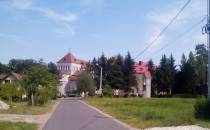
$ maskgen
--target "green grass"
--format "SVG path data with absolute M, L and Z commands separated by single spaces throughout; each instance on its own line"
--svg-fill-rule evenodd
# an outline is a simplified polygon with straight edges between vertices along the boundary
M 35 124 L 28 123 L 24 123 L 16 122 L 18 123 L 8 122 L 0 122 L 0 130 L 37 130 L 37 125 Z
M 50 111 L 52 108 L 55 102 L 56 101 L 49 101 L 49 102 L 42 106 L 33 106 L 33 107 L 28 105 L 27 102 L 12 103 L 10 108 L 7 110 L 0 110 L 0 114 L 15 114 L 30 115 L 37 115 L 44 114 Z
M 194 124 L 210 128 L 210 121 L 206 121 L 198 120 L 194 118 L 194 108 L 193 108 L 195 101 L 195 99 L 191 99 L 171 98 L 154 98 L 150 99 L 130 98 L 89 98 L 84 101 L 86 102 L 113 116 L 118 119 L 128 124 L 133 127 L 138 128 L 143 128 L 167 126 L 189 125 L 194 125 Z

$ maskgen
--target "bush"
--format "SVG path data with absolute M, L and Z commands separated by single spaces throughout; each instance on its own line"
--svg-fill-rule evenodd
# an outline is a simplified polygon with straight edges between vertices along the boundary
M 79 76 L 77 80 L 77 85 L 78 91 L 79 93 L 84 92 L 86 93 L 87 91 L 89 95 L 92 96 L 95 94 L 95 84 L 93 78 L 86 72 L 82 72 Z
M 103 95 L 109 97 L 113 96 L 113 90 L 110 85 L 105 85 L 104 89 L 103 90 Z
M 196 118 L 203 119 L 210 119 L 210 100 L 206 100 L 203 98 L 201 98 L 197 100 L 194 106 L 194 113 Z
M 0 97 L 5 100 L 12 101 L 21 101 L 22 99 L 22 95 L 25 94 L 25 89 L 19 84 L 21 83 L 16 82 L 15 82 L 8 84 L 4 84 L 0 86 Z

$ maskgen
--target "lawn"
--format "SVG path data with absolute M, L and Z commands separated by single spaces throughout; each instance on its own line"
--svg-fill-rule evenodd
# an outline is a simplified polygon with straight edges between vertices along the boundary
M 210 129 L 210 121 L 206 121 L 198 120 L 194 118 L 193 110 L 193 106 L 195 102 L 195 99 L 191 99 L 171 98 L 154 98 L 150 99 L 130 98 L 89 98 L 84 101 L 86 102 L 113 116 L 118 119 L 128 124 L 133 127 L 138 128 L 143 128 L 167 126 L 191 125 L 195 125 L 193 124 L 199 125 L 203 127 L 209 127 Z
M 8 122 L 0 122 L 0 130 L 37 130 L 37 125 L 36 124 L 26 123 L 22 123 L 16 122 L 18 123 Z
M 49 102 L 42 106 L 33 106 L 33 107 L 28 105 L 27 102 L 13 103 L 12 103 L 10 108 L 7 110 L 0 110 L 0 114 L 15 114 L 30 115 L 37 115 L 44 114 L 50 111 L 52 108 L 55 102 L 56 101 L 49 101 Z

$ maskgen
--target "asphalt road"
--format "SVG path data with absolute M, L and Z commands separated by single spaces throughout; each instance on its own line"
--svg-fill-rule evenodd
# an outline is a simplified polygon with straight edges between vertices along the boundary
M 67 99 L 62 99 L 59 105 L 53 114 L 44 127 L 43 130 L 129 130 L 123 126 L 100 113 L 91 108 L 86 105 L 82 103 L 77 99 L 73 98 L 69 98 Z

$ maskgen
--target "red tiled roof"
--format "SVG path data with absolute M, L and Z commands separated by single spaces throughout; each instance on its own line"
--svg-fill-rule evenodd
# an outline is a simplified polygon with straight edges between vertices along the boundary
M 134 67 L 135 73 L 138 74 L 143 74 L 146 76 L 144 77 L 151 78 L 151 75 L 149 71 L 148 70 L 148 64 L 149 63 L 145 62 L 140 61 L 140 62 L 135 64 Z M 156 65 L 154 65 L 154 69 L 156 69 Z
M 58 61 L 58 63 L 70 63 L 83 64 L 85 65 L 86 63 L 86 61 L 78 59 L 71 53 L 67 53 L 69 54 L 66 54 L 63 58 Z

